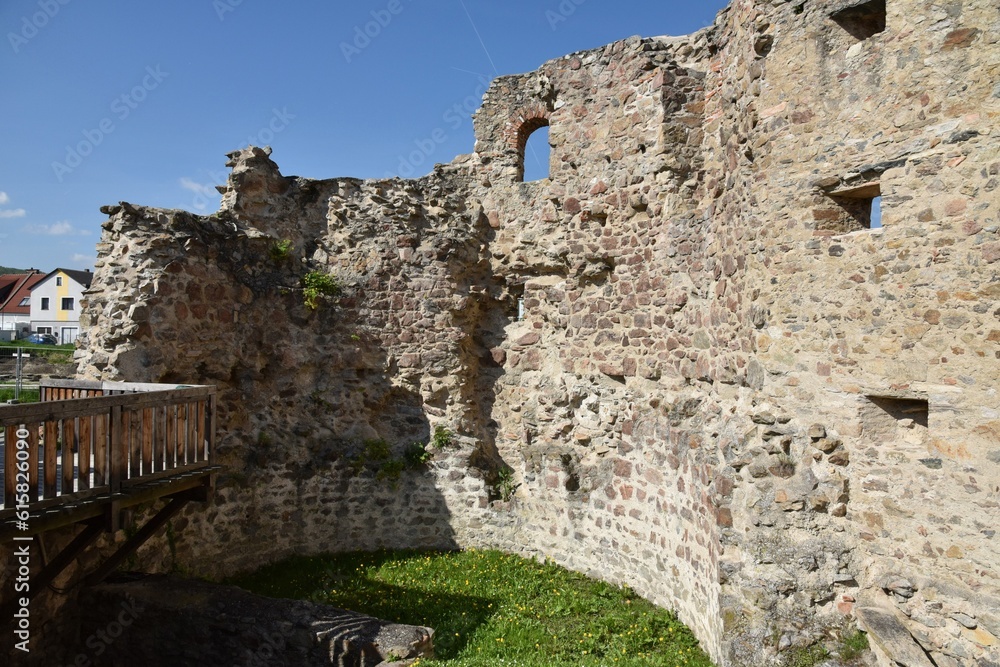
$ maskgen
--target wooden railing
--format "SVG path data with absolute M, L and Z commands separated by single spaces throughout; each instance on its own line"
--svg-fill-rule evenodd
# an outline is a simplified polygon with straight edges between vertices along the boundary
M 33 510 L 95 496 L 115 496 L 138 484 L 214 466 L 216 397 L 215 387 L 150 384 L 52 380 L 41 382 L 39 403 L 0 406 L 0 429 L 4 435 L 2 460 L 3 496 L 0 520 L 11 515 L 19 503 Z

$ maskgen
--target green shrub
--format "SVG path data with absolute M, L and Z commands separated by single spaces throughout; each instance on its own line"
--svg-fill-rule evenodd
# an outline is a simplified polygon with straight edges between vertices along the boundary
M 289 239 L 283 239 L 285 240 L 277 241 L 270 247 L 269 252 L 271 259 L 276 262 L 280 262 L 288 259 L 291 255 L 291 251 L 293 247 L 293 242 Z
M 386 480 L 392 482 L 394 487 L 398 481 L 405 466 L 405 462 L 401 459 L 392 458 L 383 462 L 379 467 L 376 473 L 376 479 L 381 480 Z
M 410 444 L 404 452 L 404 460 L 409 468 L 415 468 L 427 464 L 433 457 L 433 453 L 426 449 L 427 445 L 418 441 Z
M 453 443 L 453 433 L 447 428 L 441 425 L 435 427 L 431 440 L 431 444 L 438 449 L 443 449 Z
M 497 492 L 502 501 L 506 502 L 510 500 L 513 496 L 520 484 L 515 483 L 513 475 L 513 471 L 509 468 L 503 468 L 498 473 Z
M 843 637 L 839 647 L 839 654 L 842 659 L 849 661 L 858 657 L 869 649 L 869 643 L 867 635 L 864 631 L 858 630 Z
M 323 297 L 335 297 L 342 293 L 342 287 L 339 280 L 335 276 L 322 272 L 314 271 L 306 274 L 303 278 L 303 284 L 304 302 L 307 308 L 314 310 L 318 308 L 320 301 Z
M 825 660 L 830 657 L 829 652 L 820 644 L 813 644 L 813 645 L 791 649 L 787 655 L 786 662 L 786 667 L 814 667 Z

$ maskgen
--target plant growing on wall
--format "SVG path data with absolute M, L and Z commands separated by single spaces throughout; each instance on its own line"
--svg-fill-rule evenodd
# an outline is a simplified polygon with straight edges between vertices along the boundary
M 275 241 L 270 248 L 269 253 L 272 260 L 276 262 L 280 262 L 290 258 L 293 246 L 293 242 L 289 239 L 284 239 L 279 241 Z
M 433 457 L 433 453 L 427 450 L 427 444 L 422 442 L 417 441 L 410 444 L 404 452 L 404 460 L 409 468 L 414 468 L 427 464 Z
M 510 500 L 520 485 L 514 481 L 513 472 L 510 468 L 503 468 L 498 473 L 496 486 L 498 495 L 502 501 L 506 502 Z
M 454 435 L 449 429 L 441 425 L 435 427 L 431 440 L 431 444 L 438 449 L 443 449 L 452 444 Z
M 313 271 L 308 273 L 303 277 L 304 297 L 304 302 L 307 308 L 314 310 L 318 308 L 320 301 L 323 297 L 332 297 L 337 296 L 341 293 L 342 289 L 340 282 L 335 276 L 319 271 Z

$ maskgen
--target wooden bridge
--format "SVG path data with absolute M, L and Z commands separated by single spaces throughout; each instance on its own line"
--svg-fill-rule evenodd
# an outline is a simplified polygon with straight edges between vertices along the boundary
M 190 501 L 208 501 L 220 466 L 214 464 L 216 400 L 215 387 L 66 380 L 42 381 L 39 403 L 0 406 L 0 468 L 3 480 L 3 503 L 0 507 L 0 543 L 9 543 L 12 537 L 22 539 L 47 531 L 82 523 L 84 530 L 34 579 L 37 591 L 103 533 L 121 529 L 123 510 L 162 499 L 169 501 L 87 580 L 92 582 L 103 579 Z

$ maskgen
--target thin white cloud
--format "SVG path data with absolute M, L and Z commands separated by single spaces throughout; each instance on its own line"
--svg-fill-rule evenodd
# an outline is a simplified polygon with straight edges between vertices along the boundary
M 218 193 L 213 184 L 205 184 L 199 183 L 187 177 L 182 177 L 179 182 L 183 188 L 206 197 L 217 197 Z
M 54 236 L 84 235 L 88 235 L 90 231 L 77 229 L 68 221 L 60 221 L 50 225 L 43 224 L 33 225 L 29 225 L 23 229 L 25 232 L 30 234 Z
M 20 218 L 26 216 L 26 210 L 22 208 L 16 209 L 0 209 L 0 219 Z M 5 191 L 0 191 L 0 205 L 6 205 L 10 200 L 9 196 Z

